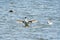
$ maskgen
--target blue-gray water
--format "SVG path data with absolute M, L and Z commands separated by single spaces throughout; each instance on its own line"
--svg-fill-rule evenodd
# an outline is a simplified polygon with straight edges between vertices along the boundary
M 60 0 L 0 0 L 0 40 L 60 40 Z M 39 22 L 31 24 L 30 27 L 26 28 L 22 25 L 24 24 L 20 24 L 15 21 L 18 20 L 24 20 L 25 15 L 27 17 L 29 17 L 27 18 L 31 20 L 32 19 L 38 20 Z M 52 25 L 48 25 L 47 23 L 47 19 L 51 19 L 53 23 Z M 9 12 L 9 10 L 13 10 L 15 12 Z

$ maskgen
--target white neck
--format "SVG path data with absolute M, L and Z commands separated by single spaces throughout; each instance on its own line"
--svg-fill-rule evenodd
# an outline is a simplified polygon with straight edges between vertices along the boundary
M 25 19 L 26 22 L 29 22 L 27 21 L 29 20 Z

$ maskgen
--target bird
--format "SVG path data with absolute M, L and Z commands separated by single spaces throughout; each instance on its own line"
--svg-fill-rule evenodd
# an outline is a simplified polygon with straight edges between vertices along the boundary
M 53 23 L 51 19 L 48 19 L 47 23 L 50 25 L 54 24 Z
M 9 10 L 9 12 L 13 12 L 13 10 Z
M 29 27 L 30 25 L 30 23 L 34 23 L 38 21 L 36 20 L 31 20 L 29 21 L 26 16 L 24 20 L 17 20 L 17 22 L 22 23 L 26 26 L 24 27 Z

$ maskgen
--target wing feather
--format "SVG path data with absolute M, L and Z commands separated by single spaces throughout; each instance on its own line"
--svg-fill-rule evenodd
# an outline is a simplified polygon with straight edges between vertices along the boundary
M 32 20 L 28 22 L 33 23 L 37 22 L 37 20 L 36 20 Z
M 19 23 L 23 23 L 25 21 L 19 20 L 16 21 Z

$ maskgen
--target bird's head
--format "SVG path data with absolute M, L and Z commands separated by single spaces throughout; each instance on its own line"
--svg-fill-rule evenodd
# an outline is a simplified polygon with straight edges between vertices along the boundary
M 27 17 L 25 17 L 25 21 L 28 22 Z
M 26 16 L 25 19 L 27 18 Z

